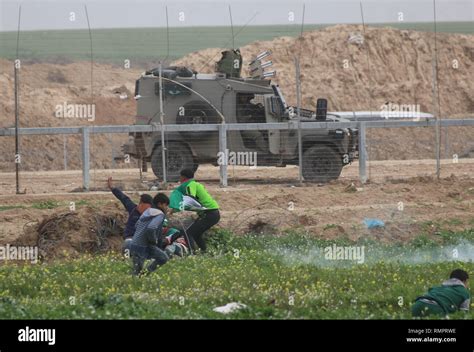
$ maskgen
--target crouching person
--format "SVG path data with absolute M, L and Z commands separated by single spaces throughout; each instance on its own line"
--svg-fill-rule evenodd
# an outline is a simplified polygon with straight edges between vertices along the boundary
M 130 250 L 133 264 L 133 275 L 141 275 L 145 261 L 150 258 L 152 261 L 147 268 L 147 273 L 155 271 L 157 267 L 163 265 L 168 261 L 169 257 L 160 247 L 162 247 L 162 229 L 169 203 L 168 197 L 162 193 L 158 193 L 153 199 L 153 203 L 154 207 L 145 210 L 139 219 L 136 225 L 136 229 L 133 237 Z
M 192 249 L 196 243 L 202 252 L 206 252 L 207 246 L 204 237 L 204 233 L 219 222 L 220 218 L 219 205 L 207 191 L 205 187 L 194 179 L 194 171 L 190 169 L 183 169 L 180 173 L 180 180 L 181 184 L 171 193 L 171 210 L 169 214 L 183 210 L 197 211 L 198 215 L 198 219 L 193 222 L 186 230 L 187 235 Z
M 130 248 L 132 240 L 135 230 L 137 222 L 143 212 L 150 208 L 152 206 L 153 200 L 152 196 L 148 194 L 142 194 L 138 204 L 134 203 L 130 198 L 117 188 L 113 186 L 113 182 L 112 177 L 109 177 L 107 181 L 108 188 L 110 189 L 113 194 L 123 205 L 128 214 L 128 218 L 126 222 L 124 234 L 124 241 L 122 245 L 122 253 L 128 257 L 130 253 Z

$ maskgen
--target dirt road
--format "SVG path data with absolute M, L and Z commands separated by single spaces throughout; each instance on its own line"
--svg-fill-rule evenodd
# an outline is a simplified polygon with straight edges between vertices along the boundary
M 370 182 L 362 185 L 357 182 L 358 164 L 346 168 L 340 181 L 325 185 L 307 184 L 299 185 L 297 181 L 298 168 L 262 168 L 255 170 L 241 168 L 229 169 L 229 188 L 220 188 L 218 180 L 218 169 L 211 166 L 201 167 L 196 176 L 206 184 L 219 203 L 222 210 L 222 219 L 220 225 L 237 233 L 252 232 L 281 233 L 294 230 L 325 238 L 346 237 L 352 239 L 363 237 L 373 238 L 383 241 L 406 241 L 421 233 L 435 237 L 442 229 L 461 230 L 474 226 L 474 161 L 464 159 L 457 163 L 443 161 L 440 181 L 434 179 L 434 163 L 430 161 L 370 162 Z M 98 170 L 91 172 L 91 187 L 97 191 L 86 192 L 73 192 L 81 187 L 81 171 L 22 173 L 21 179 L 22 188 L 28 192 L 22 195 L 14 194 L 14 173 L 3 173 L 1 179 L 0 212 L 0 244 L 31 238 L 26 234 L 34 223 L 46 216 L 69 211 L 70 202 L 77 204 L 77 208 L 92 208 L 86 214 L 105 212 L 123 214 L 121 206 L 107 190 L 104 181 L 108 175 L 112 175 L 117 185 L 126 190 L 135 199 L 140 192 L 156 193 L 148 190 L 155 180 L 151 173 L 144 174 L 142 183 L 138 170 Z M 363 223 L 364 218 L 378 218 L 385 222 L 385 228 L 368 230 Z

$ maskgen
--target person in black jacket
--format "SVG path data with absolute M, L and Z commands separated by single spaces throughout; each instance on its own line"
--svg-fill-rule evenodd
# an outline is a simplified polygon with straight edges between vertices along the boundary
M 153 200 L 152 196 L 148 194 L 143 194 L 140 196 L 140 200 L 138 204 L 134 203 L 130 198 L 117 188 L 113 186 L 113 182 L 112 177 L 109 177 L 107 181 L 108 187 L 116 198 L 122 203 L 129 215 L 126 224 L 123 236 L 124 236 L 124 242 L 122 248 L 123 251 L 129 250 L 132 238 L 135 232 L 136 223 L 140 217 L 146 210 L 152 206 Z
M 166 216 L 165 215 L 168 210 L 169 198 L 163 193 L 158 193 L 153 199 L 154 206 L 146 210 L 140 217 L 136 225 L 135 233 L 131 242 L 130 250 L 132 255 L 133 265 L 133 270 L 132 274 L 135 276 L 145 275 L 156 270 L 160 266 L 164 265 L 169 259 L 168 253 L 161 249 L 163 246 L 163 224 Z M 143 270 L 144 262 L 148 259 L 153 259 L 144 272 Z

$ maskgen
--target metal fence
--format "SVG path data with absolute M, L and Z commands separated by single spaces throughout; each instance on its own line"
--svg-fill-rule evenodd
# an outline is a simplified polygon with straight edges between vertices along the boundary
M 19 134 L 23 136 L 32 135 L 80 135 L 82 140 L 81 152 L 82 156 L 82 181 L 84 190 L 90 190 L 90 143 L 91 135 L 98 134 L 115 134 L 135 132 L 161 132 L 162 125 L 118 125 L 116 126 L 72 127 L 36 128 L 19 128 Z M 334 122 L 301 122 L 301 130 L 358 128 L 359 158 L 358 178 L 363 184 L 369 179 L 368 168 L 367 131 L 373 129 L 387 129 L 408 127 L 415 128 L 419 127 L 432 128 L 436 126 L 437 120 L 415 121 L 387 121 Z M 163 125 L 164 134 L 171 132 L 186 132 L 213 131 L 219 134 L 219 151 L 224 152 L 228 145 L 228 135 L 230 131 L 293 130 L 298 130 L 298 122 L 288 122 L 290 123 L 216 124 L 176 125 Z M 440 127 L 451 127 L 474 126 L 474 119 L 440 119 L 439 123 Z M 222 187 L 228 186 L 228 163 L 221 163 L 219 167 L 219 179 Z M 0 136 L 14 136 L 15 128 L 0 129 Z M 433 173 L 439 170 L 433 169 Z
M 300 131 L 346 128 L 358 128 L 359 160 L 350 169 L 350 177 L 365 182 L 372 177 L 371 166 L 391 160 L 429 158 L 426 170 L 439 177 L 442 158 L 457 160 L 459 150 L 465 149 L 474 135 L 472 119 L 452 119 L 473 113 L 468 90 L 472 61 L 471 48 L 437 36 L 437 31 L 472 34 L 472 5 L 468 0 L 457 8 L 467 22 L 456 25 L 445 22 L 452 7 L 449 2 L 427 3 L 423 5 L 423 23 L 410 23 L 408 15 L 414 11 L 412 2 L 371 2 L 327 1 L 305 4 L 284 1 L 273 6 L 271 15 L 266 3 L 255 1 L 251 7 L 215 3 L 155 4 L 138 1 L 124 11 L 114 11 L 114 18 L 125 23 L 136 10 L 136 19 L 154 29 L 114 31 L 102 30 L 109 19 L 99 4 L 62 4 L 58 2 L 5 6 L 10 32 L 0 32 L 0 39 L 5 45 L 5 56 L 14 64 L 15 94 L 3 94 L 10 101 L 16 100 L 15 118 L 18 126 L 63 126 L 38 128 L 19 128 L 19 136 L 40 136 L 22 139 L 19 153 L 26 161 L 20 167 L 11 143 L 1 150 L 0 168 L 5 171 L 79 169 L 82 163 L 84 189 L 91 189 L 91 170 L 124 167 L 117 162 L 124 155 L 120 150 L 123 134 L 134 132 L 153 132 L 161 134 L 163 179 L 167 179 L 165 150 L 175 148 L 170 135 L 181 134 L 181 139 L 195 144 L 199 141 L 209 149 L 207 162 L 216 157 L 215 151 L 240 150 L 233 147 L 236 135 L 244 133 L 252 146 L 246 150 L 263 150 L 258 145 L 271 132 L 290 131 L 298 134 L 297 161 L 285 180 L 302 182 L 303 146 Z M 261 112 L 238 113 L 249 108 L 250 97 L 255 105 L 263 104 L 258 98 L 269 91 L 238 89 L 232 100 L 226 95 L 228 82 L 223 83 L 218 95 L 202 89 L 189 90 L 184 80 L 170 80 L 160 74 L 135 110 L 133 83 L 142 71 L 171 64 L 193 68 L 204 77 L 219 58 L 220 50 L 216 49 L 202 54 L 196 51 L 211 48 L 241 48 L 245 67 L 260 50 L 273 50 L 273 56 L 258 69 L 265 68 L 273 59 L 277 73 L 273 83 L 280 85 L 294 113 L 286 123 L 262 119 L 267 123 L 247 123 L 261 120 Z M 369 121 L 356 119 L 350 122 L 298 122 L 303 107 L 314 109 L 314 100 L 321 97 L 330 99 L 329 109 L 380 110 L 388 103 L 417 106 L 416 110 L 428 111 L 447 118 L 422 121 Z M 219 109 L 210 109 L 208 117 L 221 112 L 230 118 L 223 124 L 213 121 L 180 124 L 178 98 L 166 95 L 163 87 L 155 89 L 159 80 L 174 85 L 182 81 L 190 99 L 181 103 L 210 102 Z M 55 115 L 57 106 L 85 104 L 97 108 L 97 120 L 85 126 L 65 127 L 73 121 Z M 386 44 L 374 29 L 384 22 L 396 28 L 422 30 L 426 32 L 385 33 L 392 48 L 406 45 L 407 36 L 419 43 L 406 50 L 391 50 L 390 56 L 383 56 Z M 39 10 L 57 14 L 55 25 L 68 30 L 28 32 L 29 21 Z M 242 169 L 226 163 L 219 166 L 219 183 L 226 187 L 230 180 L 245 179 Z M 257 48 L 252 42 L 271 40 L 281 36 L 295 39 L 286 47 Z M 340 21 L 359 25 L 328 29 L 323 36 L 311 31 L 328 27 L 320 23 L 337 23 L 339 12 L 351 15 Z M 14 119 L 9 105 L 4 111 L 3 127 L 10 127 Z M 0 132 L 2 143 L 14 137 L 14 128 L 3 128 Z M 278 171 L 264 169 L 260 181 L 265 182 Z M 242 71 L 242 77 L 253 77 L 255 67 L 251 65 Z M 279 26 L 261 26 L 272 22 L 276 13 L 280 16 Z M 393 77 L 391 69 L 398 61 L 404 63 Z M 141 125 L 99 125 L 133 123 L 135 116 Z M 37 18 L 45 27 L 50 25 L 48 18 Z M 329 22 L 325 9 L 336 11 Z M 54 63 L 50 66 L 36 68 L 35 63 Z M 459 128 L 470 129 L 459 139 Z M 206 131 L 212 136 L 201 142 Z M 458 89 L 453 93 L 452 82 L 456 82 Z M 199 54 L 179 60 L 190 53 Z M 54 135 L 52 143 L 45 138 Z M 29 143 L 37 137 L 40 143 Z M 225 26 L 216 29 L 205 26 Z M 118 74 L 121 80 L 111 79 Z M 436 9 L 439 17 L 433 16 Z

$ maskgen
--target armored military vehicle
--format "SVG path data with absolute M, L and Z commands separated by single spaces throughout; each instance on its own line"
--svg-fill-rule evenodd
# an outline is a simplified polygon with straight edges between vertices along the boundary
M 298 121 L 297 108 L 287 104 L 279 87 L 271 82 L 270 78 L 275 75 L 275 71 L 266 71 L 271 65 L 271 61 L 262 61 L 272 53 L 267 51 L 259 55 L 249 64 L 249 77 L 242 77 L 242 58 L 238 49 L 223 51 L 221 60 L 217 61 L 214 74 L 202 74 L 184 67 L 171 67 L 146 71 L 136 82 L 135 95 L 137 102 L 136 124 L 174 124 L 192 127 L 198 124 L 265 124 L 279 122 L 289 123 Z M 326 182 L 338 178 L 343 167 L 358 157 L 357 129 L 352 129 L 302 129 L 303 176 L 306 181 Z M 294 129 L 282 130 L 266 130 L 262 128 L 258 130 L 229 131 L 227 137 L 227 150 L 235 155 L 256 154 L 257 166 L 275 166 L 298 165 L 298 131 Z M 218 131 L 195 131 L 165 132 L 165 160 L 167 181 L 176 181 L 179 176 L 179 171 L 184 168 L 197 169 L 200 164 L 210 163 L 218 166 L 219 140 Z M 163 179 L 162 134 L 158 132 L 132 133 L 128 144 L 123 147 L 123 152 L 141 160 L 144 168 L 150 161 L 153 172 L 159 179 Z M 316 110 L 300 109 L 301 122 L 312 121 L 347 121 L 342 118 L 327 113 L 327 99 L 317 99 Z M 162 105 L 160 110 L 160 92 L 162 97 Z

